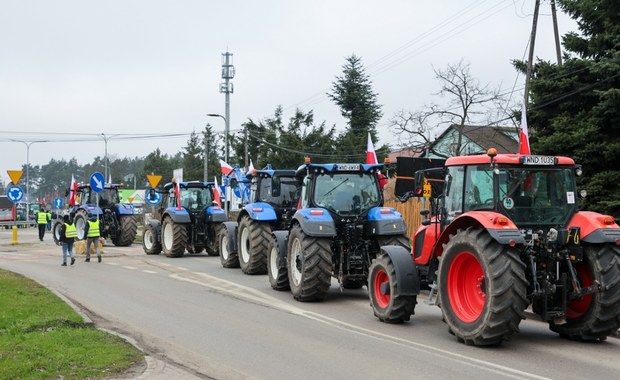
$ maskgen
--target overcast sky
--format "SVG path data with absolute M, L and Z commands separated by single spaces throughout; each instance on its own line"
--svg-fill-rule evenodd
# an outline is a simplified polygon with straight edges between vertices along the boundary
M 224 113 L 224 95 L 220 93 L 222 52 L 231 51 L 236 72 L 231 100 L 231 131 L 249 118 L 258 121 L 272 115 L 277 105 L 282 105 L 289 117 L 297 106 L 306 111 L 314 109 L 316 123 L 324 121 L 342 131 L 345 125 L 337 107 L 324 95 L 341 71 L 346 57 L 354 53 L 362 59 L 384 113 L 375 145 L 397 142 L 386 124 L 398 110 L 419 110 L 439 88 L 432 70 L 463 60 L 470 63 L 474 78 L 509 91 L 516 81 L 521 88 L 525 79 L 517 74 L 509 61 L 524 58 L 530 34 L 534 0 L 445 0 L 437 1 L 303 0 L 220 1 L 206 0 L 99 0 L 0 0 L 0 176 L 8 183 L 6 170 L 19 169 L 27 160 L 25 143 L 7 142 L 7 138 L 26 141 L 90 139 L 94 141 L 32 143 L 29 158 L 31 165 L 42 165 L 53 159 L 75 159 L 83 165 L 104 154 L 103 132 L 108 138 L 109 157 L 144 156 L 159 147 L 164 153 L 173 154 L 186 144 L 187 137 L 128 141 L 113 135 L 131 133 L 191 133 L 209 123 L 218 131 L 224 131 L 224 120 L 205 116 L 209 113 Z M 549 2 L 542 0 L 536 45 L 536 56 L 548 60 L 556 60 Z M 559 12 L 560 34 L 576 29 L 575 22 Z M 522 91 L 514 96 L 522 98 Z

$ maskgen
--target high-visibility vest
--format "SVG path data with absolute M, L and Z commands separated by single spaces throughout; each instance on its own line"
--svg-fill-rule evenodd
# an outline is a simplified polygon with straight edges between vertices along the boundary
M 99 237 L 100 235 L 99 224 L 99 220 L 97 220 L 94 222 L 93 222 L 89 220 L 88 223 L 89 227 L 87 235 L 87 237 Z
M 48 221 L 51 221 L 52 217 L 52 213 L 50 212 L 47 213 Z
M 75 225 L 71 224 L 65 223 L 65 237 L 68 238 L 73 238 L 77 237 L 77 231 Z
M 37 223 L 40 224 L 47 224 L 47 213 L 43 212 L 39 212 L 37 218 Z

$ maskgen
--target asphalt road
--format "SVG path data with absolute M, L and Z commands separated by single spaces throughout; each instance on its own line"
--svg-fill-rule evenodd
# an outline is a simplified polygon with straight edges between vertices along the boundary
M 162 255 L 146 256 L 138 244 L 126 248 L 105 246 L 103 263 L 85 263 L 82 256 L 73 267 L 61 267 L 61 249 L 53 244 L 49 232 L 43 243 L 39 242 L 34 229 L 19 230 L 19 245 L 11 246 L 11 230 L 0 230 L 0 267 L 22 274 L 58 291 L 85 309 L 98 325 L 129 335 L 152 355 L 171 361 L 206 377 L 219 378 L 294 379 L 394 379 L 398 378 L 489 379 L 517 378 L 522 379 L 614 379 L 620 377 L 620 340 L 612 337 L 603 342 L 586 344 L 565 340 L 548 330 L 547 325 L 534 319 L 521 322 L 521 333 L 500 347 L 478 348 L 457 343 L 443 322 L 439 308 L 420 302 L 410 323 L 395 325 L 381 323 L 373 316 L 365 289 L 341 292 L 334 283 L 326 301 L 318 303 L 298 303 L 289 293 L 272 291 L 266 276 L 246 276 L 238 269 L 223 269 L 217 257 L 196 255 L 173 259 Z

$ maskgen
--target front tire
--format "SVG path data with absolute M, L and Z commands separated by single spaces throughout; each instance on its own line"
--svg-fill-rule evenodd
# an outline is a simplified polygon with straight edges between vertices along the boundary
M 271 287 L 275 290 L 281 291 L 290 289 L 289 282 L 287 264 L 279 262 L 280 253 L 279 250 L 280 248 L 277 243 L 275 238 L 271 236 L 267 249 L 268 275 Z M 284 256 L 281 261 L 286 261 Z
M 456 234 L 451 236 L 445 248 L 440 262 L 438 284 L 440 301 L 444 320 L 458 340 L 470 345 L 482 346 L 500 344 L 518 330 L 519 323 L 524 317 L 524 310 L 528 303 L 526 296 L 527 283 L 524 272 L 525 264 L 520 260 L 518 252 L 514 249 L 496 242 L 485 230 L 470 227 L 465 230 L 458 230 Z
M 217 238 L 219 249 L 219 253 L 221 265 L 225 268 L 235 268 L 239 267 L 239 262 L 237 253 L 231 251 L 231 244 L 226 226 L 222 224 L 219 228 L 217 234 Z
M 74 224 L 76 228 L 77 234 L 76 240 L 82 240 L 86 239 L 85 232 L 85 227 L 88 222 L 88 215 L 86 211 L 82 209 L 81 209 L 76 212 L 76 214 L 74 218 Z
M 324 238 L 311 237 L 306 235 L 298 224 L 292 228 L 289 240 L 287 262 L 288 266 L 289 284 L 293 295 L 296 300 L 304 302 L 309 301 L 319 301 L 324 299 L 327 295 L 331 281 L 332 254 L 330 244 L 330 239 Z
M 566 323 L 559 325 L 552 322 L 548 325 L 552 331 L 570 339 L 584 341 L 604 340 L 608 336 L 617 331 L 620 326 L 620 247 L 610 244 L 593 244 L 584 246 L 584 261 L 577 263 L 574 267 L 582 288 L 586 288 L 595 283 L 600 284 L 602 291 L 595 290 L 595 292 L 574 300 L 567 305 L 567 314 Z
M 169 217 L 166 217 L 162 225 L 161 240 L 164 253 L 168 257 L 179 257 L 183 256 L 187 242 L 187 235 L 186 226 L 182 224 L 176 223 Z
M 113 240 L 114 246 L 130 246 L 134 241 L 136 236 L 137 230 L 137 223 L 134 216 L 119 216 L 120 231 L 119 236 Z
M 380 321 L 390 323 L 401 323 L 409 320 L 414 313 L 415 306 L 417 303 L 417 296 L 405 296 L 400 294 L 400 285 L 397 280 L 395 268 L 390 255 L 384 254 L 374 261 L 369 270 L 369 279 L 368 286 L 370 301 L 374 314 Z
M 160 254 L 161 250 L 162 250 L 162 246 L 161 242 L 157 240 L 156 233 L 152 225 L 148 224 L 144 227 L 142 238 L 142 244 L 144 252 L 148 255 L 155 255 Z
M 52 233 L 55 245 L 61 242 L 61 238 L 60 234 L 62 226 L 63 226 L 63 222 L 59 221 L 55 221 L 52 228 Z
M 267 273 L 267 248 L 271 235 L 271 228 L 268 223 L 255 221 L 245 214 L 242 218 L 239 224 L 238 243 L 238 252 L 239 264 L 244 274 L 263 274 Z

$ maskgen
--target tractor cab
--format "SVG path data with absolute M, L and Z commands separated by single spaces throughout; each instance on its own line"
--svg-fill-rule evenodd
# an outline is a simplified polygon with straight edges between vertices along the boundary
M 264 203 L 273 208 L 277 220 L 275 229 L 286 229 L 288 226 L 296 209 L 300 194 L 301 182 L 295 175 L 295 170 L 273 170 L 269 164 L 264 170 L 255 170 L 247 176 L 253 181 L 250 187 L 249 204 L 255 209 L 257 204 Z

